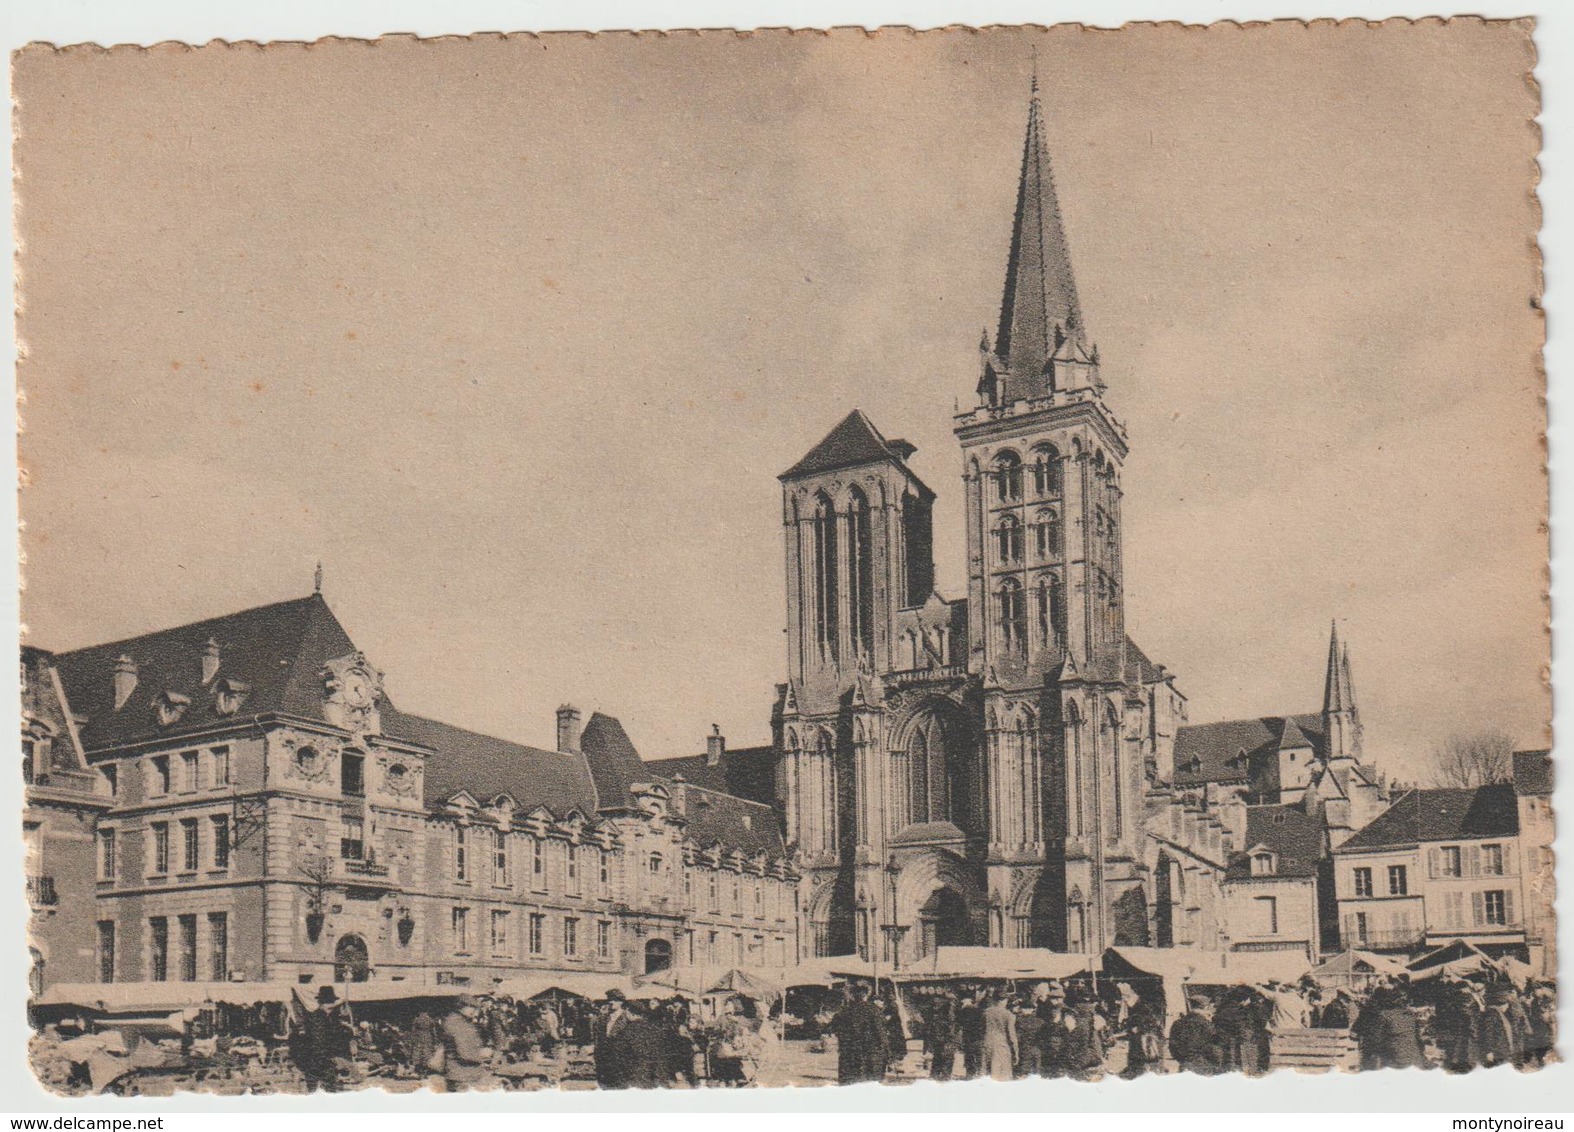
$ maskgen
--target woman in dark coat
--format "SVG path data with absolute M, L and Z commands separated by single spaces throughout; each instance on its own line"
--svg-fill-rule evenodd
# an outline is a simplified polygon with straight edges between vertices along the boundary
M 1419 1015 L 1403 990 L 1394 984 L 1377 988 L 1357 1021 L 1357 1034 L 1360 1044 L 1363 1069 L 1428 1067 Z
M 861 983 L 853 987 L 851 1000 L 832 1019 L 830 1029 L 837 1039 L 838 1055 L 838 1079 L 840 1084 L 882 1081 L 886 1072 L 889 1053 L 886 1023 L 881 1011 L 869 1001 L 869 988 Z

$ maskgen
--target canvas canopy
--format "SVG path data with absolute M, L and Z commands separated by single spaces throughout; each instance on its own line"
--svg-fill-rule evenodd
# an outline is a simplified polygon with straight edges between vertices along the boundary
M 908 980 L 927 979 L 997 979 L 1030 980 L 1065 979 L 1091 970 L 1095 965 L 1089 955 L 1058 953 L 1040 948 L 997 948 L 970 946 L 941 946 L 933 953 L 895 973 L 896 977 Z
M 622 973 L 572 972 L 541 972 L 534 974 L 507 979 L 493 987 L 493 992 L 521 1000 L 531 999 L 557 991 L 589 999 L 604 999 L 608 992 L 615 989 L 626 995 L 633 990 L 634 982 Z
M 140 982 L 107 984 L 93 983 L 61 983 L 46 988 L 34 1001 L 39 1006 L 74 1006 L 111 1014 L 128 1013 L 170 1013 L 211 1004 L 249 1006 L 264 1002 L 289 1002 L 296 984 L 225 982 Z
M 1220 984 L 1242 986 L 1261 985 L 1276 980 L 1292 985 L 1310 972 L 1312 965 L 1305 952 L 1294 950 L 1277 950 L 1258 952 L 1223 952 Z M 1195 983 L 1208 982 L 1206 966 L 1200 966 L 1191 981 Z
M 1311 974 L 1319 983 L 1332 986 L 1349 986 L 1362 985 L 1383 975 L 1396 974 L 1404 969 L 1404 964 L 1401 960 L 1371 952 L 1351 949 L 1337 955 L 1312 970 Z
M 1493 965 L 1489 957 L 1473 945 L 1461 939 L 1457 939 L 1411 961 L 1406 968 L 1414 978 L 1424 979 L 1440 975 L 1445 971 L 1457 974 L 1465 974 Z

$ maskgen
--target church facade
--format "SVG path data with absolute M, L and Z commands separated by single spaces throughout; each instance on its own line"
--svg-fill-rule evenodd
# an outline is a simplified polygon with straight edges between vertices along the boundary
M 905 964 L 946 945 L 1028 946 L 1096 953 L 1109 945 L 1231 945 L 1222 917 L 1234 878 L 1261 880 L 1242 870 L 1248 829 L 1274 826 L 1256 807 L 1293 807 L 1298 836 L 1313 828 L 1319 858 L 1384 804 L 1380 780 L 1358 762 L 1360 739 L 1346 656 L 1334 640 L 1323 713 L 1191 728 L 1174 676 L 1148 658 L 1126 633 L 1122 501 L 1127 432 L 1105 401 L 1099 354 L 1084 325 L 1035 89 L 1029 113 L 1001 312 L 994 339 L 984 334 L 974 407 L 955 416 L 966 516 L 967 593 L 948 597 L 935 590 L 931 515 L 935 494 L 909 466 L 913 445 L 888 437 L 856 409 L 781 477 L 787 592 L 788 679 L 780 688 L 774 719 L 784 834 L 803 879 L 801 938 L 812 955 L 859 954 Z M 1217 748 L 1255 722 L 1250 742 L 1221 756 Z M 1295 946 L 1318 950 L 1316 931 L 1303 931 Z

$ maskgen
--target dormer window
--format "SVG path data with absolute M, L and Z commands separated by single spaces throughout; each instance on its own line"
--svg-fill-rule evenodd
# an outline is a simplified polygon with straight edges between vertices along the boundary
M 227 678 L 217 681 L 214 704 L 215 711 L 221 715 L 232 715 L 238 712 L 243 704 L 250 689 L 250 684 Z
M 357 752 L 347 751 L 341 755 L 341 792 L 347 796 L 358 797 L 364 795 L 364 756 Z
M 180 721 L 190 704 L 189 696 L 165 690 L 159 697 L 155 706 L 156 715 L 160 726 L 171 726 Z
M 1273 853 L 1265 852 L 1252 853 L 1250 861 L 1252 876 L 1270 876 L 1275 874 L 1275 859 Z

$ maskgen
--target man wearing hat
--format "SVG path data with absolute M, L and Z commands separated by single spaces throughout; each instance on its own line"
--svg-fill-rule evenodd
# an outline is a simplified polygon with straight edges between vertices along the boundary
M 445 1050 L 445 1084 L 448 1092 L 462 1091 L 474 1085 L 486 1076 L 492 1052 L 483 1042 L 477 1021 L 480 1011 L 480 1002 L 472 995 L 462 995 L 456 1000 L 453 1008 L 444 1018 L 441 1024 L 441 1035 Z
M 1219 1072 L 1219 1049 L 1211 1017 L 1213 1006 L 1205 994 L 1194 991 L 1187 995 L 1188 1011 L 1175 1021 L 1171 1027 L 1169 1039 L 1170 1051 L 1182 1071 L 1211 1076 Z
M 338 1064 L 351 1058 L 352 1031 L 346 1015 L 345 1005 L 331 985 L 322 985 L 317 991 L 316 1008 L 307 1012 L 292 1044 L 292 1055 L 305 1080 L 308 1091 L 319 1089 L 329 1092 L 339 1091 Z
M 850 987 L 850 999 L 837 1013 L 831 1023 L 830 1029 L 837 1039 L 838 1057 L 838 1080 L 840 1084 L 883 1081 L 889 1054 L 887 1030 L 884 1017 L 870 1001 L 871 994 L 869 985 L 859 982 Z
M 605 1006 L 594 1022 L 592 1029 L 592 1055 L 597 1084 L 604 1088 L 626 1088 L 624 1058 L 617 1036 L 629 1019 L 625 995 L 614 987 L 607 993 Z

